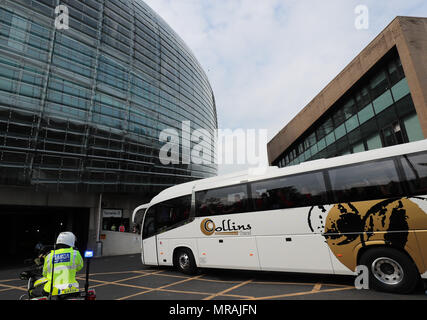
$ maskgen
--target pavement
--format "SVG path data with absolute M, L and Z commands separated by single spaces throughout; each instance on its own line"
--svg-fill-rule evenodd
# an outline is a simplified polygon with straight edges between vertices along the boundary
M 184 275 L 172 268 L 158 268 L 142 266 L 139 254 L 126 256 L 93 258 L 90 267 L 90 287 L 96 290 L 97 300 L 172 300 L 176 301 L 191 300 L 249 300 L 253 301 L 266 300 L 423 300 L 427 301 L 427 296 L 422 289 L 408 295 L 382 293 L 371 290 L 357 290 L 354 286 L 354 277 L 343 276 L 295 274 L 285 273 L 203 269 L 193 276 Z M 0 300 L 17 300 L 21 295 L 26 293 L 26 281 L 19 280 L 19 273 L 26 268 L 18 265 L 18 267 L 0 270 Z M 85 269 L 78 274 L 78 279 L 83 289 L 85 281 Z

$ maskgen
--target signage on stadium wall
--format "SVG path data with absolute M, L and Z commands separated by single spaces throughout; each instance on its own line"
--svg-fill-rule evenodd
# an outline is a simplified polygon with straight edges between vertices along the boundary
M 103 218 L 122 218 L 123 212 L 123 210 L 121 209 L 103 209 L 102 212 Z

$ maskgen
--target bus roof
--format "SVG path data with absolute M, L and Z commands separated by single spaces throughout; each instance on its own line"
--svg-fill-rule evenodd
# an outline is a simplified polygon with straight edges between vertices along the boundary
M 374 160 L 406 154 L 419 152 L 427 150 L 427 139 L 419 141 L 403 144 L 352 154 L 332 158 L 315 160 L 302 163 L 298 165 L 283 168 L 273 167 L 268 167 L 263 170 L 255 170 L 251 169 L 230 174 L 218 176 L 214 177 L 178 185 L 164 190 L 160 194 L 153 198 L 149 205 L 151 205 L 175 198 L 191 194 L 193 191 L 197 191 L 216 188 L 248 182 L 290 175 L 336 167 L 367 161 Z

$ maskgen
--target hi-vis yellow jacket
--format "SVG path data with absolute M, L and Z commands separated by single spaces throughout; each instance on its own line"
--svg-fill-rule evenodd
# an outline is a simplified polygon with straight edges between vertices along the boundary
M 57 295 L 75 292 L 79 291 L 79 285 L 75 277 L 77 272 L 83 268 L 83 260 L 79 252 L 71 248 L 61 249 L 55 250 L 54 261 L 54 265 L 53 290 L 52 295 Z M 53 252 L 52 250 L 45 259 L 43 270 L 43 276 L 48 280 L 44 287 L 44 291 L 50 292 L 52 275 L 52 262 Z

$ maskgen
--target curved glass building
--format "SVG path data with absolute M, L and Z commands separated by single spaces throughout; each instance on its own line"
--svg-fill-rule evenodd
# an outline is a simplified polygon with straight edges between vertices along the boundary
M 129 216 L 133 206 L 155 195 L 166 187 L 196 179 L 214 176 L 218 170 L 215 164 L 187 164 L 163 165 L 159 159 L 159 150 L 165 143 L 159 141 L 160 132 L 168 127 L 181 133 L 183 120 L 191 122 L 190 131 L 202 128 L 213 134 L 217 126 L 217 120 L 214 96 L 206 75 L 191 51 L 175 32 L 156 13 L 140 0 L 0 0 L 0 186 L 4 191 L 0 197 L 0 205 L 28 205 L 88 207 L 94 212 L 101 207 L 119 208 L 123 211 L 122 217 Z M 122 205 L 120 201 L 112 200 L 116 194 L 135 194 L 134 203 Z M 30 196 L 11 199 L 20 192 Z M 104 196 L 98 207 L 98 197 L 102 192 Z M 64 194 L 73 195 L 60 202 Z M 92 195 L 95 199 L 81 200 Z M 51 199 L 42 202 L 38 197 Z M 181 140 L 190 135 L 181 134 Z
M 61 0 L 59 4 L 67 6 L 69 17 L 69 29 L 54 28 L 54 19 L 63 24 L 55 10 L 59 0 L 16 0 L 3 1 L 0 13 L 0 150 L 1 183 L 27 185 L 55 190 L 70 189 L 76 191 L 147 191 L 145 187 L 159 189 L 196 178 L 210 177 L 216 173 L 215 165 L 188 165 L 162 166 L 158 160 L 160 131 L 167 128 L 181 129 L 181 121 L 191 121 L 192 129 L 204 128 L 213 133 L 217 125 L 214 97 L 206 75 L 189 49 L 171 28 L 143 2 L 138 0 Z

